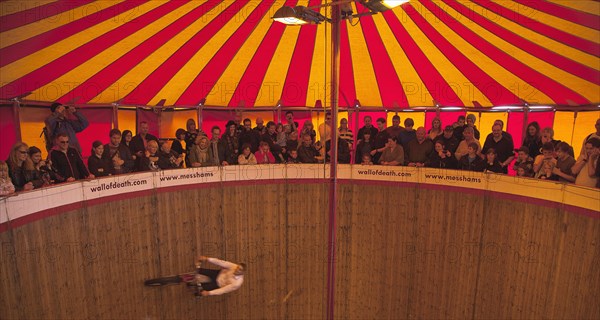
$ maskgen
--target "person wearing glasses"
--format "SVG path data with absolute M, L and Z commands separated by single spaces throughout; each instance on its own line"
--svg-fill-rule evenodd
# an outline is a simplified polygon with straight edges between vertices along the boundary
M 22 142 L 17 142 L 12 148 L 9 154 L 7 161 L 9 176 L 14 186 L 16 191 L 28 191 L 43 185 L 43 182 L 35 169 L 34 165 L 28 154 L 28 145 Z
M 74 106 L 66 106 L 57 102 L 52 104 L 50 108 L 52 113 L 45 121 L 46 128 L 48 129 L 50 140 L 55 141 L 59 134 L 66 134 L 69 139 L 70 146 L 76 149 L 81 154 L 81 147 L 77 139 L 76 134 L 82 131 L 89 126 L 89 123 L 85 116 L 78 111 Z
M 76 149 L 70 146 L 69 135 L 62 133 L 56 137 L 56 147 L 50 151 L 50 157 L 53 167 L 59 175 L 63 177 L 66 182 L 70 182 L 82 179 L 90 179 L 94 178 L 94 175 L 90 173 L 86 167 L 80 154 Z

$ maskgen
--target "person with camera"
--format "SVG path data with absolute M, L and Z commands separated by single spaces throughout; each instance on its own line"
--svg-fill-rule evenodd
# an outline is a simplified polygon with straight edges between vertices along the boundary
M 49 141 L 55 141 L 59 134 L 66 134 L 69 141 L 69 146 L 76 149 L 81 154 L 81 147 L 75 133 L 81 132 L 90 125 L 85 116 L 74 107 L 72 106 L 66 106 L 58 102 L 54 102 L 50 107 L 52 114 L 46 118 L 45 123 Z M 47 147 L 47 152 L 51 150 Z

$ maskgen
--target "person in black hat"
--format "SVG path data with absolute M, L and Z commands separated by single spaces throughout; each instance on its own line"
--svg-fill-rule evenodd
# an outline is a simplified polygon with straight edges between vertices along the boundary
M 437 137 L 434 141 L 434 146 L 437 141 L 441 141 L 445 148 L 445 150 L 449 151 L 454 155 L 457 149 L 460 142 L 454 135 L 454 127 L 451 125 L 447 125 L 444 130 L 442 134 Z
M 85 116 L 78 111 L 74 106 L 66 106 L 58 102 L 54 102 L 50 107 L 52 114 L 46 118 L 45 123 L 48 136 L 47 138 L 53 143 L 59 134 L 66 134 L 69 141 L 69 146 L 74 148 L 81 153 L 81 147 L 77 139 L 76 134 L 88 127 L 89 123 Z
M 218 149 L 219 153 L 219 158 L 223 166 L 229 165 L 233 165 L 237 164 L 237 160 L 239 155 L 239 137 L 237 133 L 237 125 L 235 121 L 231 120 L 226 123 L 225 131 L 220 140 Z

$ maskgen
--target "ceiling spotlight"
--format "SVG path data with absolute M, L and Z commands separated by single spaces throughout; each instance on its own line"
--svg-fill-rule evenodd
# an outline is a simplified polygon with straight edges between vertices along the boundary
M 409 0 L 361 0 L 360 3 L 374 12 L 383 12 L 401 5 L 405 3 L 409 2 Z
M 289 25 L 318 24 L 328 19 L 320 13 L 302 6 L 291 7 L 289 6 L 284 6 L 277 10 L 273 17 L 273 20 Z

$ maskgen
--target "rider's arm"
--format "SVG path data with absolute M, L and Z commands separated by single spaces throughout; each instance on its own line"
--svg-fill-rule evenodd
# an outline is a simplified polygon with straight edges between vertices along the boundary
M 208 291 L 206 291 L 206 294 L 212 296 L 216 295 L 220 295 L 234 291 L 240 288 L 241 287 L 241 283 L 232 283 L 230 284 L 225 286 L 214 290 Z
M 215 258 L 209 258 L 211 257 L 207 258 L 207 261 L 213 264 L 221 267 L 225 269 L 233 269 L 237 267 L 237 264 L 235 264 L 231 262 L 226 261 Z

